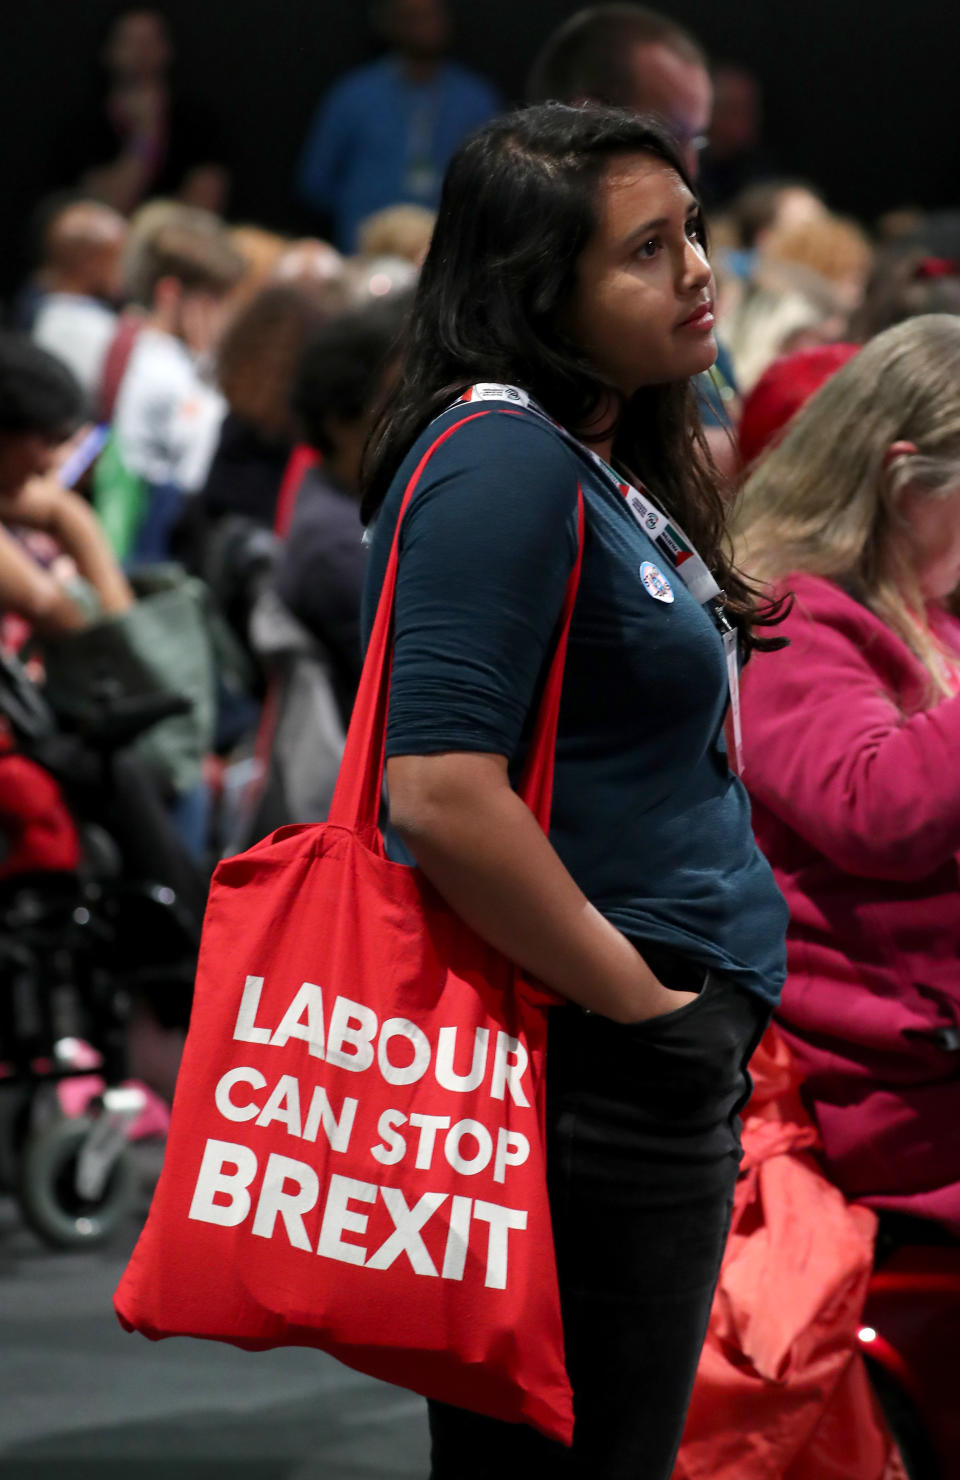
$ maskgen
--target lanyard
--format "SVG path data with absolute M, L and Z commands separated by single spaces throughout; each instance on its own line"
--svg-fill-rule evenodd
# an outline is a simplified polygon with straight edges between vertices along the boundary
M 712 573 L 682 530 L 640 490 L 619 478 L 615 471 L 595 452 L 577 439 L 565 427 L 554 421 L 522 388 L 492 383 L 477 383 L 455 403 L 492 400 L 504 401 L 529 411 L 545 420 L 580 453 L 586 453 L 623 500 L 632 517 L 677 573 L 696 600 L 707 609 L 721 635 L 726 663 L 737 773 L 743 773 L 738 640 L 737 632 L 724 612 L 724 597 Z
M 438 171 L 435 159 L 435 138 L 438 113 L 440 80 L 436 78 L 426 83 L 415 84 L 401 77 L 400 81 L 402 106 L 406 125 L 405 160 L 405 185 L 413 199 L 431 202 L 438 183 Z

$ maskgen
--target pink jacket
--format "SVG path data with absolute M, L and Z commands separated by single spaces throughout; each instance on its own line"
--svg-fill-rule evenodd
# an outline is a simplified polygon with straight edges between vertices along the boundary
M 780 630 L 792 640 L 788 650 L 754 658 L 743 677 L 744 779 L 753 799 L 755 832 L 789 904 L 788 977 L 779 1019 L 807 1081 L 806 1092 L 820 1129 L 831 1173 L 848 1197 L 937 1219 L 960 1233 L 960 718 L 960 694 L 924 710 L 925 671 L 902 642 L 875 616 L 827 579 L 799 574 L 782 583 L 797 594 L 795 609 Z M 935 621 L 942 641 L 960 655 L 960 623 L 940 613 Z

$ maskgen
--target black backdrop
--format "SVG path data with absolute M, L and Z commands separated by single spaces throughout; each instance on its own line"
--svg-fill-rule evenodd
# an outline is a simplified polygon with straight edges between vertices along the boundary
M 958 205 L 960 6 L 950 0 L 770 0 L 663 0 L 662 7 L 692 28 L 715 58 L 741 62 L 755 71 L 765 87 L 768 143 L 782 168 L 818 181 L 835 207 L 867 218 L 886 207 L 910 202 L 926 206 Z M 229 139 L 235 183 L 230 215 L 286 229 L 307 225 L 290 189 L 294 161 L 315 101 L 335 77 L 369 55 L 365 0 L 161 0 L 176 40 L 179 70 L 185 89 L 206 99 Z M 31 208 L 49 189 L 58 143 L 91 87 L 99 34 L 114 0 L 3 0 L 0 22 L 0 210 L 0 279 L 7 287 L 22 263 L 24 230 Z M 541 39 L 558 21 L 578 8 L 576 0 L 450 0 L 456 23 L 455 55 L 489 75 L 511 101 L 521 97 L 525 72 Z

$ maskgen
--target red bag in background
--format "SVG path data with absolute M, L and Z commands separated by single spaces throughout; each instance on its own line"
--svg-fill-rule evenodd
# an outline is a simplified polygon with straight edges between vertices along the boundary
M 521 979 L 515 967 L 468 929 L 417 870 L 388 861 L 378 829 L 398 541 L 395 537 L 329 820 L 313 827 L 286 827 L 216 869 L 205 919 L 194 1005 L 174 1106 L 164 1166 L 147 1223 L 114 1298 L 121 1323 L 154 1339 L 178 1334 L 222 1340 L 250 1349 L 298 1345 L 320 1347 L 356 1369 L 437 1399 L 508 1421 L 523 1421 L 568 1444 L 573 1428 L 545 1174 L 544 1125 L 546 1010 L 553 997 Z M 549 822 L 555 740 L 566 644 L 582 558 L 584 508 L 579 500 L 580 553 L 566 593 L 562 624 L 520 792 L 546 831 Z M 397 528 L 431 453 L 457 429 L 480 411 L 444 432 L 425 454 L 406 491 Z
M 827 1179 L 814 1155 L 819 1137 L 800 1097 L 800 1075 L 781 1034 L 771 1025 L 750 1062 L 755 1091 L 743 1114 L 743 1164 L 734 1197 L 733 1219 L 673 1480 L 897 1480 L 906 1478 L 868 1379 L 857 1337 L 873 1263 L 876 1215 L 863 1206 L 851 1205 Z

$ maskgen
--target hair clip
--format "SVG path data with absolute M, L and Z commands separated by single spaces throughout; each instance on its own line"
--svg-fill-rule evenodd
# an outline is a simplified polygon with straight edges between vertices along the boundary
M 929 256 L 921 259 L 916 266 L 913 273 L 914 280 L 922 280 L 960 276 L 960 265 L 952 259 Z

